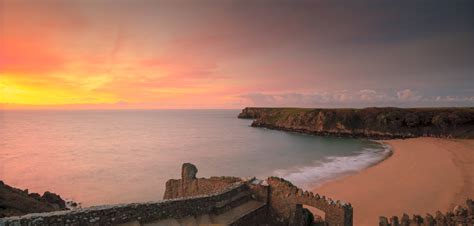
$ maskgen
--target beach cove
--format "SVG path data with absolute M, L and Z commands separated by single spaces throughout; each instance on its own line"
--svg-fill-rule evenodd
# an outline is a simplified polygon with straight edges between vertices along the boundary
M 357 174 L 328 182 L 319 187 L 312 189 L 313 191 L 351 202 L 354 209 L 354 225 L 378 225 L 379 216 L 401 216 L 404 212 L 409 215 L 418 214 L 423 215 L 427 213 L 433 214 L 438 210 L 443 212 L 450 211 L 457 205 L 464 203 L 467 197 L 474 197 L 474 140 L 425 138 L 387 140 L 383 142 L 392 146 L 393 155 L 377 165 L 366 169 Z

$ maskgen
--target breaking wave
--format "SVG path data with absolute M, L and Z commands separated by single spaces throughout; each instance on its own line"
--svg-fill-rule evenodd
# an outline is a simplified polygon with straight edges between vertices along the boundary
M 353 174 L 381 162 L 392 154 L 391 147 L 386 144 L 380 143 L 379 148 L 366 148 L 350 156 L 329 156 L 321 160 L 315 161 L 313 165 L 307 166 L 295 167 L 291 169 L 280 169 L 273 172 L 277 176 L 282 177 L 301 187 L 308 189 L 318 186 L 327 181 Z

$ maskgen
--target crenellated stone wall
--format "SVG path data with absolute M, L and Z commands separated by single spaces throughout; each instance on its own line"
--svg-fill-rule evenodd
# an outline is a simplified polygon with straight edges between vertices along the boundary
M 389 220 L 387 217 L 381 216 L 379 219 L 379 226 L 412 226 L 417 225 L 430 226 L 434 226 L 467 225 L 474 225 L 474 201 L 469 198 L 466 202 L 467 207 L 457 206 L 451 211 L 444 214 L 439 211 L 437 211 L 435 215 L 428 214 L 423 217 L 419 215 L 414 215 L 411 217 L 407 214 L 403 214 L 400 218 L 397 216 L 392 216 Z
M 281 178 L 275 177 L 269 177 L 266 181 L 270 188 L 269 202 L 273 212 L 280 221 L 286 223 L 284 219 L 288 219 L 290 224 L 295 221 L 301 219 L 301 216 L 294 215 L 298 204 L 308 205 L 319 209 L 325 213 L 325 222 L 329 225 L 335 225 L 344 226 L 353 224 L 353 210 L 350 204 L 339 201 L 333 201 L 332 199 L 305 191 L 295 186 L 291 183 Z
M 302 205 L 306 205 L 314 207 L 324 212 L 326 216 L 324 220 L 327 225 L 342 226 L 347 226 L 352 225 L 353 215 L 352 205 L 337 201 L 333 201 L 332 199 L 305 191 L 304 191 L 291 183 L 281 178 L 275 177 L 270 177 L 265 180 L 259 180 L 255 178 L 245 181 L 239 178 L 225 177 L 214 177 L 207 179 L 197 179 L 195 176 L 196 168 L 188 165 L 183 165 L 182 179 L 178 180 L 169 180 L 167 183 L 167 188 L 165 192 L 165 197 L 172 197 L 174 198 L 190 196 L 208 191 L 213 191 L 223 189 L 227 186 L 238 181 L 245 183 L 249 187 L 252 192 L 252 199 L 267 203 L 268 208 L 265 214 L 263 209 L 259 213 L 260 219 L 267 215 L 266 222 L 271 225 L 278 226 L 285 226 L 290 225 L 295 226 L 304 225 L 304 212 L 300 211 Z M 188 175 L 194 175 L 189 178 Z M 193 173 L 185 173 L 189 171 Z

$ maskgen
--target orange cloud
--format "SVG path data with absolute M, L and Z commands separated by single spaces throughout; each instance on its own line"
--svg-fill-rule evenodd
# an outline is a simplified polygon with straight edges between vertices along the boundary
M 31 39 L 19 38 L 14 39 L 5 39 L 0 47 L 0 73 L 27 74 L 39 75 L 60 70 L 64 65 L 66 61 L 65 57 L 54 51 L 54 47 L 48 42 L 37 37 L 33 42 Z
M 325 90 L 349 90 L 349 94 L 330 93 L 329 103 L 359 95 L 356 91 L 360 90 L 361 99 L 374 102 L 387 96 L 372 90 L 388 93 L 408 88 L 444 96 L 472 96 L 472 68 L 472 31 L 457 33 L 447 32 L 434 36 L 401 41 L 397 35 L 382 23 L 385 12 L 378 10 L 373 14 L 361 12 L 357 18 L 345 12 L 346 8 L 335 4 L 317 4 L 313 7 L 297 4 L 289 12 L 286 4 L 227 3 L 205 4 L 188 2 L 176 5 L 168 1 L 140 1 L 136 5 L 122 0 L 113 5 L 102 1 L 27 1 L 5 0 L 1 9 L 2 28 L 0 36 L 0 103 L 14 105 L 77 108 L 137 108 L 240 107 L 255 100 L 283 100 L 286 104 L 297 103 L 296 99 L 301 98 L 313 103 L 307 95 L 279 95 L 286 93 L 319 93 Z M 412 99 L 415 104 L 422 100 L 416 93 L 400 92 L 399 99 Z M 379 21 L 384 29 L 376 31 Z M 375 36 L 386 40 L 371 41 Z

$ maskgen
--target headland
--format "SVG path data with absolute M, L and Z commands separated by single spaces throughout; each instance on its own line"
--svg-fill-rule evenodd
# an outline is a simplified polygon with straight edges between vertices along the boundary
M 254 119 L 251 126 L 258 127 L 326 136 L 357 137 L 361 138 L 380 139 L 408 138 L 419 137 L 465 138 L 474 138 L 474 108 L 394 108 L 390 107 L 382 108 L 344 109 L 293 108 L 253 108 L 249 107 L 242 110 L 238 118 Z

